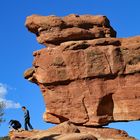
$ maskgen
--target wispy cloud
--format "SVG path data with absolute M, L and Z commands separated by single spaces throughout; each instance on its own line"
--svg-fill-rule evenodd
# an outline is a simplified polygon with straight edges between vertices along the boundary
M 17 103 L 11 100 L 6 99 L 6 95 L 8 94 L 8 89 L 11 90 L 11 86 L 9 89 L 7 85 L 0 83 L 0 102 L 3 102 L 4 104 L 6 109 L 20 108 L 21 107 L 20 103 Z

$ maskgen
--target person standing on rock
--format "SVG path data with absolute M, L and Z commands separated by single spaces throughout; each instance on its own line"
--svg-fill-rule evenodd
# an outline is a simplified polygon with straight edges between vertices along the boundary
M 29 110 L 27 110 L 25 106 L 22 106 L 22 110 L 24 111 L 24 122 L 25 130 L 29 131 L 28 130 L 28 126 L 32 131 L 33 129 L 33 128 L 30 122 L 30 117 Z

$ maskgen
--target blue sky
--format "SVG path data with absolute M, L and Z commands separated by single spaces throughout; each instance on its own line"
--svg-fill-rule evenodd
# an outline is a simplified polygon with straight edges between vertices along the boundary
M 37 43 L 34 35 L 28 32 L 24 25 L 26 17 L 32 14 L 51 15 L 64 16 L 73 13 L 79 14 L 83 14 L 106 15 L 110 20 L 111 24 L 117 32 L 117 37 L 126 37 L 140 35 L 140 7 L 140 0 L 131 0 L 127 1 L 119 0 L 82 0 L 78 1 L 74 0 L 17 0 L 0 0 L 0 57 L 0 95 L 0 99 L 7 101 L 7 108 L 5 111 L 5 116 L 6 122 L 0 126 L 0 137 L 8 134 L 8 128 L 7 124 L 10 119 L 16 119 L 23 123 L 23 113 L 19 106 L 26 105 L 30 111 L 32 117 L 31 121 L 35 129 L 46 129 L 53 125 L 44 123 L 42 119 L 42 115 L 45 109 L 43 98 L 39 89 L 35 84 L 30 83 L 23 78 L 23 73 L 27 68 L 31 67 L 33 59 L 32 52 L 39 49 L 43 47 Z M 135 122 L 123 123 L 114 123 L 109 125 L 110 127 L 122 129 L 126 130 L 129 134 L 134 136 L 140 140 L 140 122 L 134 121 Z

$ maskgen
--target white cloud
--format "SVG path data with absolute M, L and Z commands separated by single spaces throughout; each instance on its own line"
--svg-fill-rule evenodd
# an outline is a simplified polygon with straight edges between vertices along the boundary
M 7 90 L 6 86 L 0 83 L 0 98 L 4 98 L 7 92 Z
M 20 108 L 21 107 L 20 103 L 17 103 L 11 100 L 7 100 L 6 98 L 6 94 L 8 94 L 8 89 L 12 89 L 10 88 L 12 87 L 8 88 L 8 86 L 7 85 L 0 83 L 0 102 L 3 102 L 5 106 L 6 110 L 7 109 Z

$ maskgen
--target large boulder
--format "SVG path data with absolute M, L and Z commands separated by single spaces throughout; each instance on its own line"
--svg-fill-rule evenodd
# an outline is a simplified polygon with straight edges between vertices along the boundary
M 46 110 L 43 116 L 44 120 L 47 122 L 58 124 L 69 120 L 74 124 L 79 126 L 100 127 L 106 125 L 111 122 L 125 121 L 140 120 L 140 53 L 140 36 L 127 38 L 116 38 L 116 31 L 111 27 L 108 19 L 104 16 L 81 15 L 81 16 L 73 14 L 65 17 L 32 15 L 28 17 L 25 24 L 29 31 L 33 32 L 36 35 L 38 42 L 46 46 L 46 48 L 33 52 L 34 58 L 33 67 L 25 71 L 24 77 L 30 81 L 37 84 L 40 88 L 46 105 Z M 99 127 L 96 131 L 100 131 Z
M 96 128 L 82 127 L 78 126 L 78 127 L 74 125 L 70 122 L 65 122 L 63 123 L 58 125 L 51 128 L 47 130 L 42 130 L 24 131 L 20 132 L 16 131 L 10 132 L 9 135 L 11 140 L 136 140 L 135 138 L 131 137 L 125 132 L 121 130 L 106 128 Z
M 108 38 L 103 38 L 91 40 L 77 41 L 71 41 L 62 43 L 58 46 L 54 48 L 50 47 L 45 48 L 38 51 L 34 52 L 34 57 L 35 57 L 33 65 L 35 70 L 26 78 L 31 80 L 39 85 L 43 94 L 47 108 L 44 114 L 44 120 L 49 122 L 56 123 L 60 123 L 69 120 L 76 124 L 93 126 L 104 125 L 110 122 L 121 121 L 140 120 L 140 112 L 138 111 L 140 108 L 140 63 L 140 37 L 134 37 L 126 39 Z M 24 74 L 28 73 L 28 69 Z
M 27 17 L 26 23 L 25 24 L 29 31 L 30 31 L 36 34 L 38 42 L 45 45 L 52 44 L 56 45 L 66 41 L 80 40 L 91 39 L 107 37 L 114 37 L 116 36 L 116 32 L 114 30 L 110 25 L 109 20 L 104 16 L 100 16 L 84 15 L 78 16 L 80 15 L 71 14 L 71 15 L 64 17 L 61 18 L 53 15 L 49 16 L 44 16 L 34 15 Z

